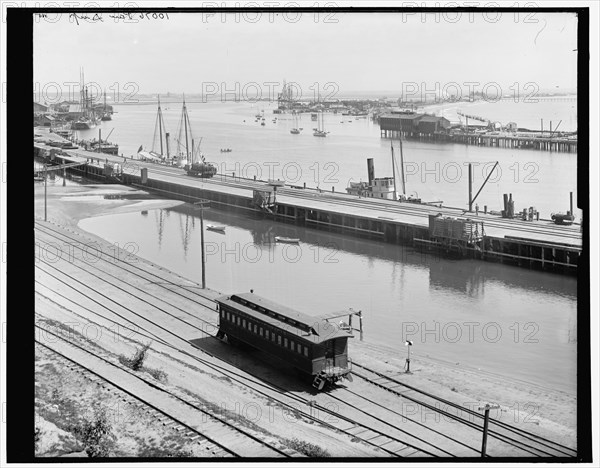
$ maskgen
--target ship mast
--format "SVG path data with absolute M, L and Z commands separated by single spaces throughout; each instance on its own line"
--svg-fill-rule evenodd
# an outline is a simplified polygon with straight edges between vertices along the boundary
M 402 142 L 401 137 L 399 138 L 400 156 L 401 174 L 403 195 L 406 196 L 405 177 L 404 171 L 403 150 Z
M 397 196 L 397 192 L 396 173 L 396 169 L 393 145 L 393 140 L 391 140 L 391 153 L 392 161 L 393 179 L 394 187 L 393 200 L 396 201 L 398 197 Z
M 183 104 L 184 122 L 185 128 L 186 148 L 186 160 L 189 161 L 189 150 L 188 133 L 188 129 L 187 131 L 188 125 L 188 118 L 186 106 L 185 101 L 185 97 L 183 94 Z
M 163 120 L 161 107 L 160 102 L 160 97 L 158 94 L 158 116 L 159 130 L 160 148 L 161 152 L 160 150 L 161 157 L 163 157 L 163 133 L 162 122 Z

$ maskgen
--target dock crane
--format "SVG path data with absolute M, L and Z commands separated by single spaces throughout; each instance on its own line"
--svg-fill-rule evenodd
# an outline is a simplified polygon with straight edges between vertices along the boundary
M 468 166 L 468 170 L 469 204 L 469 212 L 471 212 L 473 204 L 495 170 L 499 163 L 498 160 L 488 174 L 485 180 L 480 188 L 474 197 L 472 197 L 472 184 L 473 180 L 472 173 L 472 165 L 470 162 Z

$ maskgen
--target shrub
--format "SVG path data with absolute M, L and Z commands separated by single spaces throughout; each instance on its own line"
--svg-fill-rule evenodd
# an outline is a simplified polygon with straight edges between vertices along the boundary
M 286 442 L 290 448 L 309 457 L 316 458 L 321 458 L 330 456 L 329 452 L 315 444 L 300 440 L 296 438 L 291 439 L 286 439 L 285 443 Z
M 114 445 L 116 438 L 112 432 L 112 427 L 105 409 L 95 405 L 93 418 L 91 421 L 87 419 L 73 428 L 73 432 L 83 445 L 88 457 L 108 457 Z
M 41 438 L 41 430 L 40 428 L 36 426 L 34 432 L 34 445 L 36 452 L 38 448 L 38 444 Z
M 137 348 L 136 352 L 132 358 L 128 358 L 124 356 L 120 356 L 119 359 L 120 362 L 135 371 L 142 369 L 144 361 L 146 358 L 148 349 L 150 348 L 151 343 L 148 343 L 141 348 Z

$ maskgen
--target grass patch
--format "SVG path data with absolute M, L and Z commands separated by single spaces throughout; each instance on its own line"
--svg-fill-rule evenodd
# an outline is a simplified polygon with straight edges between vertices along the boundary
M 167 383 L 168 379 L 167 373 L 160 369 L 157 369 L 144 367 L 143 369 L 147 372 L 153 377 L 157 380 L 164 383 Z
M 285 439 L 285 443 L 292 449 L 309 457 L 314 458 L 322 458 L 331 456 L 329 452 L 315 444 L 300 440 L 296 438 L 291 439 Z
M 176 448 L 171 449 L 167 448 L 152 447 L 154 448 L 140 450 L 138 456 L 142 457 L 155 458 L 190 458 L 195 456 L 192 451 L 188 449 Z

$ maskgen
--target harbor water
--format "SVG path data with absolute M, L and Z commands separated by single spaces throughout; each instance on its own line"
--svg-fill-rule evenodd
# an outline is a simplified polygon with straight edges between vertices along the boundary
M 290 184 L 344 192 L 349 183 L 367 180 L 366 158 L 374 158 L 376 177 L 392 177 L 390 140 L 381 138 L 378 124 L 368 119 L 329 113 L 324 114 L 326 138 L 315 138 L 312 133 L 317 124 L 308 113 L 301 114 L 297 123 L 303 130 L 299 135 L 289 134 L 295 123 L 291 115 L 271 113 L 277 105 L 267 102 L 188 102 L 187 106 L 194 137 L 194 143 L 221 173 L 249 178 L 286 180 Z M 447 206 L 468 208 L 468 163 L 473 164 L 473 195 L 477 192 L 497 160 L 499 165 L 476 200 L 481 209 L 501 211 L 503 193 L 512 193 L 516 212 L 534 206 L 546 220 L 555 212 L 566 212 L 569 208 L 569 192 L 574 192 L 574 205 L 577 206 L 577 154 L 533 150 L 481 147 L 450 143 L 445 144 L 411 140 L 403 142 L 403 157 L 405 165 L 406 194 L 427 201 L 440 201 Z M 100 130 L 104 139 L 111 132 L 110 140 L 119 144 L 119 154 L 135 158 L 141 144 L 145 150 L 160 149 L 158 140 L 154 138 L 156 123 L 156 102 L 146 104 L 116 105 L 112 121 L 104 122 L 94 129 L 77 132 L 80 139 L 97 138 Z M 507 103 L 464 103 L 463 110 L 479 115 L 505 116 L 509 110 L 526 113 L 522 120 L 515 116 L 510 120 L 531 122 L 535 115 L 554 117 L 559 111 L 566 121 L 576 121 L 574 102 L 566 100 L 516 105 L 514 109 Z M 170 134 L 171 155 L 178 150 L 185 152 L 185 137 L 177 138 L 182 105 L 179 101 L 162 103 L 165 124 Z M 430 111 L 449 112 L 457 106 L 432 107 Z M 254 117 L 264 113 L 265 126 Z M 400 154 L 398 141 L 394 141 L 396 159 Z M 577 220 L 582 216 L 580 210 L 574 209 Z M 225 153 L 220 150 L 228 148 L 233 151 Z
M 226 225 L 225 233 L 205 231 L 207 286 L 226 294 L 249 290 L 312 315 L 351 308 L 363 311 L 366 341 L 387 345 L 401 358 L 406 355 L 405 339 L 412 340 L 415 359 L 410 368 L 418 369 L 418 356 L 427 356 L 455 365 L 466 366 L 568 392 L 576 391 L 577 279 L 492 263 L 441 258 L 402 247 L 248 218 L 211 209 L 205 212 L 205 222 Z M 380 137 L 379 126 L 367 118 L 325 114 L 326 139 L 312 136 L 316 124 L 307 113 L 301 115 L 297 125 L 303 129 L 300 135 L 289 134 L 294 122 L 291 115 L 271 113 L 276 105 L 264 102 L 188 102 L 188 109 L 196 146 L 218 167 L 220 173 L 258 179 L 285 179 L 288 183 L 343 192 L 350 181 L 367 180 L 366 158 L 374 157 L 376 177 L 392 176 L 390 141 Z M 503 193 L 512 193 L 516 211 L 534 205 L 544 219 L 569 209 L 569 191 L 577 201 L 577 155 L 521 149 L 491 148 L 410 140 L 403 142 L 407 195 L 466 209 L 468 196 L 467 163 L 474 163 L 474 194 L 497 160 L 502 173 L 493 175 L 477 199 L 480 209 L 501 210 Z M 81 220 L 82 228 L 197 282 L 201 280 L 199 214 L 188 204 L 173 209 L 123 214 Z M 78 132 L 78 138 L 97 138 L 99 129 L 120 147 L 119 153 L 134 158 L 140 145 L 152 150 L 157 104 L 116 105 L 113 119 L 92 130 Z M 573 102 L 567 100 L 526 107 L 526 114 L 509 119 L 524 127 L 542 118 L 564 120 L 560 128 L 577 125 Z M 177 142 L 181 103 L 164 101 L 162 106 L 173 152 L 185 144 Z M 491 104 L 474 107 L 471 113 L 495 118 L 506 111 Z M 274 236 L 300 238 L 300 245 L 275 244 Z M 265 125 L 255 117 L 264 113 Z
M 412 370 L 418 369 L 418 356 L 426 356 L 455 365 L 466 366 L 560 390 L 574 392 L 576 388 L 577 310 L 577 283 L 575 278 L 478 261 L 445 259 L 404 247 L 244 217 L 211 209 L 204 212 L 205 225 L 211 223 L 226 226 L 225 233 L 205 230 L 206 271 L 207 287 L 229 294 L 254 290 L 257 294 L 312 315 L 348 309 L 361 310 L 364 316 L 365 341 L 389 346 L 396 357 L 404 358 L 406 354 L 405 340 L 414 341 Z M 79 226 L 133 253 L 200 283 L 201 279 L 200 223 L 198 210 L 188 204 L 172 209 L 129 213 L 84 219 Z M 301 238 L 298 245 L 275 243 L 274 236 Z

